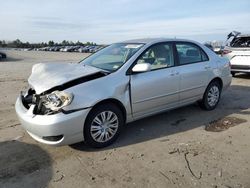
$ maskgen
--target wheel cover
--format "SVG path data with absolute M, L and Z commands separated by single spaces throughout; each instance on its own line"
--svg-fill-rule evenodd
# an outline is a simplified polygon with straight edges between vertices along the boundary
M 91 124 L 90 131 L 92 138 L 97 142 L 101 142 L 101 143 L 109 141 L 116 133 L 118 129 L 119 123 L 117 115 L 114 112 L 110 111 L 104 111 L 100 113 L 99 113 L 93 120 Z
M 215 106 L 219 100 L 220 95 L 220 91 L 218 87 L 217 86 L 213 86 L 209 89 L 207 99 L 208 103 L 211 107 Z

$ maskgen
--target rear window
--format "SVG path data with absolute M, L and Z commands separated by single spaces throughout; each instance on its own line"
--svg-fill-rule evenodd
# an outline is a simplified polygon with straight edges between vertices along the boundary
M 231 41 L 230 46 L 233 47 L 250 47 L 250 37 L 238 37 L 236 38 L 235 38 Z
M 201 50 L 198 46 L 191 43 L 182 43 L 180 42 L 176 44 L 177 54 L 178 52 L 179 61 L 180 65 L 182 65 L 199 62 L 208 61 L 208 57 L 207 56 L 203 50 Z

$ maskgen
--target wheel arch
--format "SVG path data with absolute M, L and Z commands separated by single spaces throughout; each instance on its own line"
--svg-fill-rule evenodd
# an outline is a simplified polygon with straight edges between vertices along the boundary
M 127 117 L 127 113 L 126 109 L 122 103 L 122 102 L 116 99 L 112 98 L 107 98 L 109 99 L 105 99 L 101 101 L 100 101 L 93 106 L 89 113 L 90 114 L 92 110 L 96 108 L 101 105 L 106 104 L 112 104 L 118 107 L 121 111 L 124 119 L 124 124 L 126 121 Z
M 124 123 L 121 124 L 124 125 L 126 121 L 126 112 L 125 108 L 122 103 L 118 100 L 117 99 L 109 98 L 110 99 L 105 99 L 96 103 L 89 112 L 86 118 L 84 123 L 83 132 L 84 142 L 86 142 L 86 144 L 92 147 L 99 148 L 105 147 L 109 145 L 115 141 L 118 137 L 122 130 L 122 127 L 124 126 L 119 126 L 115 134 L 110 139 L 105 142 L 98 142 L 92 137 L 90 132 L 91 126 L 90 122 L 93 120 L 90 118 L 96 117 L 92 115 L 97 115 L 91 113 L 96 113 L 95 111 L 96 109 L 98 113 L 98 107 L 100 107 L 102 108 L 102 105 L 108 105 L 112 106 L 113 104 L 117 108 L 121 110 L 121 114 L 119 111 L 120 117 L 122 114 Z M 106 106 L 103 106 L 104 107 Z
M 218 82 L 219 83 L 221 88 L 220 87 L 221 91 L 223 87 L 223 82 L 221 78 L 220 77 L 216 77 L 214 78 L 210 81 L 208 85 L 212 83 L 213 82 Z

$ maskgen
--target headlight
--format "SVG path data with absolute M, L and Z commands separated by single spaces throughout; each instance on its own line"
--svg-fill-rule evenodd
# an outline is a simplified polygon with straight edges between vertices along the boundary
M 46 95 L 44 99 L 44 105 L 45 107 L 54 111 L 57 111 L 65 106 L 69 105 L 72 102 L 73 98 L 73 94 L 62 91 L 55 91 L 50 94 Z

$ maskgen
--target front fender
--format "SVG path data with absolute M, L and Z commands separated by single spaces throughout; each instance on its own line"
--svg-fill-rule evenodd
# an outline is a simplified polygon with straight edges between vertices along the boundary
M 129 77 L 125 75 L 123 77 L 118 75 L 118 74 L 113 73 L 113 75 L 111 74 L 101 78 L 80 84 L 67 89 L 64 91 L 72 93 L 74 96 L 73 100 L 71 104 L 63 108 L 65 111 L 83 108 L 90 108 L 94 106 L 98 103 L 104 100 L 109 99 L 115 99 L 121 102 L 126 110 L 127 114 L 131 114 L 130 98 L 129 95 L 130 95 L 129 90 Z

